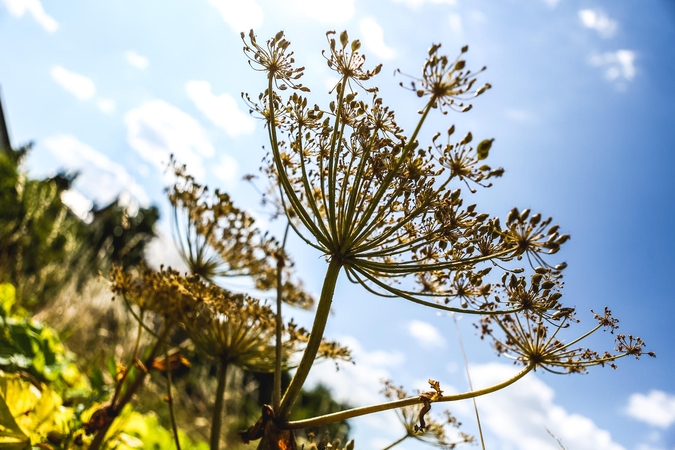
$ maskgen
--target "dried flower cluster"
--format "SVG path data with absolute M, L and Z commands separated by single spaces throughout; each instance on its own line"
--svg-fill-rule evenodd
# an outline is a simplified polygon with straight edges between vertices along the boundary
M 451 435 L 449 430 L 461 428 L 461 424 L 447 409 L 443 413 L 444 417 L 442 421 L 424 415 L 422 411 L 426 406 L 417 406 L 408 406 L 396 409 L 396 413 L 405 431 L 405 435 L 397 441 L 391 444 L 388 449 L 408 438 L 412 438 L 442 449 L 453 449 L 464 443 L 471 443 L 475 441 L 474 437 L 463 432 L 453 431 Z M 400 386 L 395 386 L 391 380 L 385 380 L 382 392 L 388 400 L 402 400 L 411 396 Z M 424 426 L 420 426 L 423 421 Z
M 243 294 L 233 293 L 216 285 L 205 282 L 197 275 L 183 275 L 169 268 L 156 271 L 143 267 L 136 274 L 115 267 L 111 273 L 113 293 L 122 296 L 143 311 L 150 311 L 184 327 L 196 349 L 208 357 L 258 372 L 269 372 L 274 371 L 276 315 L 272 309 L 258 300 Z M 284 339 L 282 343 L 285 367 L 292 365 L 291 356 L 302 351 L 308 339 L 308 332 L 292 322 L 282 328 Z M 349 351 L 335 342 L 323 341 L 317 357 L 351 361 Z
M 172 170 L 177 180 L 167 191 L 169 200 L 173 208 L 173 221 L 175 236 L 182 258 L 188 266 L 191 272 L 212 283 L 220 277 L 249 277 L 255 282 L 255 288 L 265 292 L 276 288 L 278 264 L 283 265 L 283 302 L 306 309 L 313 305 L 314 299 L 304 291 L 301 282 L 292 276 L 293 263 L 282 251 L 279 242 L 268 234 L 259 230 L 250 214 L 234 206 L 229 195 L 218 190 L 210 193 L 208 187 L 200 184 L 186 172 L 186 168 L 172 161 Z

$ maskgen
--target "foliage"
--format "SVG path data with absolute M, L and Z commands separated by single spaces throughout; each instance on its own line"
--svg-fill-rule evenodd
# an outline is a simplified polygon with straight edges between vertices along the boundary
M 70 280 L 74 272 L 66 269 L 73 266 L 77 245 L 77 237 L 80 225 L 79 221 L 61 201 L 61 195 L 70 185 L 72 178 L 62 175 L 42 180 L 31 180 L 22 175 L 16 162 L 4 153 L 0 153 L 0 217 L 0 282 L 10 282 L 18 287 L 18 301 L 22 305 L 33 307 L 39 302 L 45 302 L 53 298 Z

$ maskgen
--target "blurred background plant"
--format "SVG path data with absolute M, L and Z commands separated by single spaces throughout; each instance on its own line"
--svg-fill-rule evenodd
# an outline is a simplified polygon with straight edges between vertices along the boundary
M 212 283 L 231 277 L 248 277 L 255 292 L 276 291 L 280 243 L 253 227 L 253 219 L 233 205 L 228 196 L 217 191 L 213 197 L 178 165 L 173 165 L 177 181 L 167 192 L 174 207 L 176 241 L 193 276 L 183 276 L 168 268 L 156 273 L 144 265 L 146 247 L 156 235 L 154 229 L 159 216 L 157 207 L 142 208 L 122 196 L 102 208 L 94 206 L 84 218 L 75 214 L 63 201 L 78 174 L 61 173 L 42 180 L 30 179 L 22 170 L 22 162 L 31 144 L 13 150 L 0 103 L 0 299 L 2 304 L 0 343 L 0 442 L 13 448 L 29 448 L 32 442 L 46 448 L 168 448 L 175 445 L 177 432 L 183 448 L 209 448 L 215 391 L 221 389 L 220 407 L 226 412 L 221 427 L 211 439 L 213 448 L 221 442 L 230 449 L 243 446 L 237 433 L 255 419 L 263 403 L 270 402 L 274 353 L 275 313 L 258 300 L 234 295 Z M 301 409 L 293 416 L 300 419 L 349 407 L 333 401 L 327 388 L 319 387 L 303 393 Z M 287 304 L 310 309 L 313 301 L 292 274 L 292 261 L 284 256 L 282 293 Z M 307 340 L 307 332 L 291 322 L 285 329 L 285 359 Z M 201 339 L 196 347 L 189 336 L 197 336 L 210 322 L 217 347 L 212 348 Z M 327 341 L 323 356 L 349 359 L 347 350 Z M 346 439 L 349 426 L 344 422 L 325 428 Z M 110 302 L 110 283 L 100 276 L 109 274 L 122 302 Z M 233 362 L 220 378 L 216 376 L 222 359 Z M 214 264 L 204 264 L 203 251 L 217 256 Z M 188 315 L 197 327 L 178 326 Z M 178 406 L 173 421 L 166 403 Z M 241 333 L 250 334 L 252 341 L 240 341 Z M 205 292 L 216 295 L 203 304 Z M 250 328 L 251 320 L 258 322 L 258 328 Z M 175 386 L 166 394 L 168 382 Z M 290 378 L 283 372 L 284 384 Z

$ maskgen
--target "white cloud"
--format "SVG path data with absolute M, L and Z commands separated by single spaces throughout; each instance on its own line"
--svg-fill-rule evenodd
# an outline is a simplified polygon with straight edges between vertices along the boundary
M 125 57 L 128 63 L 134 67 L 140 69 L 147 69 L 149 66 L 149 62 L 148 58 L 138 53 L 134 50 L 130 50 L 125 53 Z
M 170 236 L 171 232 L 162 228 L 162 224 L 155 229 L 157 236 L 151 240 L 146 250 L 146 258 L 148 263 L 151 267 L 158 268 L 162 265 L 170 267 L 181 272 L 188 272 L 189 269 L 181 257 L 174 242 Z
M 130 146 L 134 149 L 146 160 L 162 170 L 169 159 L 169 155 L 173 154 L 180 164 L 187 164 L 189 171 L 198 178 L 204 177 L 203 157 L 210 157 L 214 155 L 215 151 L 202 126 L 190 115 L 162 100 L 151 100 L 126 113 L 124 118 L 127 129 L 127 139 Z
M 323 24 L 340 25 L 344 24 L 353 18 L 355 11 L 354 0 L 285 0 L 284 7 L 289 9 L 290 14 L 307 17 L 309 19 Z
M 192 81 L 187 82 L 186 87 L 187 94 L 199 109 L 217 126 L 223 129 L 231 136 L 236 137 L 242 134 L 248 134 L 253 132 L 255 127 L 255 121 L 248 113 L 240 110 L 234 98 L 226 93 L 219 95 L 213 95 L 210 84 L 206 81 Z
M 95 85 L 93 81 L 87 77 L 73 72 L 71 72 L 60 66 L 54 66 L 51 70 L 51 74 L 53 78 L 60 86 L 74 95 L 80 100 L 87 100 L 92 98 L 96 91 Z
M 535 114 L 529 110 L 523 109 L 506 109 L 505 114 L 506 118 L 516 122 L 527 124 L 529 123 L 533 123 L 537 122 L 537 118 Z
M 102 112 L 110 114 L 111 113 L 115 111 L 115 108 L 116 104 L 114 100 L 102 98 L 98 100 L 97 104 L 99 108 Z
M 386 45 L 384 41 L 384 33 L 382 28 L 373 18 L 363 18 L 360 23 L 360 31 L 363 37 L 364 44 L 374 53 L 379 57 L 386 60 L 394 58 L 397 52 L 392 48 Z
M 209 0 L 209 3 L 219 11 L 224 21 L 236 32 L 247 32 L 251 29 L 256 29 L 261 27 L 264 17 L 262 8 L 253 0 L 239 1 L 241 0 Z
M 398 368 L 405 362 L 405 355 L 399 352 L 391 352 L 379 350 L 367 351 L 355 337 L 347 336 L 336 339 L 343 345 L 347 346 L 351 351 L 355 364 L 345 363 L 340 363 L 338 371 L 333 363 L 329 361 L 314 365 L 308 377 L 308 387 L 321 383 L 330 388 L 333 396 L 337 401 L 350 404 L 355 407 L 385 402 L 385 397 L 381 394 L 383 380 L 392 378 L 390 371 Z M 367 436 L 372 436 L 374 429 L 391 438 L 405 431 L 402 426 L 392 424 L 399 424 L 394 410 L 360 417 L 350 422 L 355 428 L 355 432 L 358 436 L 362 425 L 367 431 Z M 387 443 L 391 443 L 394 439 L 389 439 Z
M 445 344 L 445 339 L 435 327 L 429 323 L 417 320 L 413 320 L 408 324 L 407 329 L 410 336 L 417 340 L 419 345 L 426 348 L 443 347 Z
M 554 390 L 531 373 L 525 378 L 504 389 L 477 400 L 482 422 L 499 440 L 503 448 L 523 450 L 558 450 L 559 447 L 555 439 L 550 436 L 547 429 L 561 441 L 565 448 L 580 450 L 626 450 L 622 446 L 613 441 L 610 433 L 600 428 L 590 419 L 579 414 L 571 413 L 554 403 Z M 519 370 L 512 365 L 491 363 L 470 367 L 472 380 L 476 388 L 483 388 L 506 380 Z
M 634 51 L 622 49 L 615 52 L 608 52 L 601 54 L 593 54 L 589 60 L 590 64 L 604 69 L 605 78 L 610 81 L 630 81 L 636 76 L 636 69 L 634 63 L 636 56 Z
M 632 394 L 629 399 L 629 403 L 626 409 L 626 413 L 633 418 L 651 425 L 666 429 L 675 423 L 675 396 L 659 390 L 652 390 L 646 395 L 638 393 Z
M 393 0 L 397 3 L 402 3 L 411 8 L 416 9 L 424 5 L 425 3 L 438 4 L 456 5 L 456 0 Z
M 381 395 L 382 385 L 381 380 L 392 378 L 389 369 L 401 366 L 405 360 L 405 356 L 401 352 L 373 351 L 367 351 L 356 338 L 348 336 L 337 338 L 340 343 L 348 347 L 351 351 L 355 364 L 345 363 L 340 363 L 338 372 L 333 363 L 328 361 L 315 365 L 309 374 L 308 383 L 314 385 L 320 382 L 330 387 L 335 399 L 342 402 L 348 402 L 355 406 L 361 406 L 381 402 L 385 398 Z
M 231 186 L 237 181 L 237 177 L 239 170 L 239 165 L 237 161 L 232 156 L 228 155 L 221 155 L 218 162 L 213 169 L 213 173 L 218 177 L 219 181 L 223 181 L 227 185 Z
M 70 189 L 62 192 L 61 197 L 62 202 L 71 209 L 72 212 L 85 222 L 89 222 L 91 217 L 91 210 L 93 206 L 93 202 L 78 191 L 74 189 Z
M 461 16 L 457 13 L 451 13 L 448 19 L 450 30 L 457 36 L 463 35 L 463 28 Z
M 591 10 L 593 9 L 581 9 L 578 13 L 580 19 L 583 25 L 586 27 L 597 31 L 600 36 L 604 38 L 609 38 L 615 35 L 618 25 L 616 21 L 609 18 L 605 12 L 599 9 Z
M 27 12 L 47 31 L 51 33 L 55 32 L 59 26 L 58 22 L 52 17 L 46 13 L 40 1 L 38 0 L 0 0 L 0 1 L 7 9 L 12 16 L 17 17 L 22 17 Z
M 133 178 L 122 165 L 111 160 L 106 156 L 71 135 L 58 135 L 44 139 L 44 143 L 47 148 L 64 168 L 70 171 L 78 171 L 80 175 L 76 178 L 75 186 L 80 193 L 102 205 L 110 203 L 123 192 L 128 192 L 139 202 L 143 205 L 149 204 L 149 197 L 143 188 L 135 182 Z M 76 193 L 67 194 L 64 201 L 75 210 L 86 206 Z

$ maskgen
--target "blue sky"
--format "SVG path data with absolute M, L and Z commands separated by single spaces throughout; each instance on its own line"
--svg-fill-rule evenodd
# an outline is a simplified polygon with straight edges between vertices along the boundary
M 602 368 L 584 376 L 530 375 L 504 392 L 479 400 L 489 449 L 537 450 L 557 448 L 546 427 L 570 449 L 602 449 L 675 450 L 675 399 L 672 321 L 675 316 L 672 287 L 675 247 L 670 232 L 675 225 L 672 128 L 675 116 L 675 9 L 671 1 L 475 0 L 331 0 L 246 1 L 208 0 L 61 2 L 33 0 L 0 0 L 0 85 L 13 143 L 37 142 L 27 162 L 30 173 L 38 177 L 65 168 L 82 172 L 68 200 L 83 215 L 92 200 L 102 205 L 125 191 L 140 204 L 157 203 L 167 217 L 163 168 L 171 152 L 205 183 L 231 192 L 240 205 L 246 205 L 266 223 L 255 191 L 240 178 L 257 170 L 267 138 L 261 123 L 251 118 L 239 96 L 242 91 L 255 94 L 264 88 L 265 78 L 248 67 L 238 32 L 254 28 L 262 40 L 284 29 L 306 71 L 303 83 L 312 89 L 312 102 L 323 103 L 333 80 L 320 51 L 326 47 L 325 31 L 347 29 L 352 38 L 361 38 L 368 64 L 385 63 L 377 82 L 385 101 L 397 110 L 400 125 L 410 128 L 420 105 L 414 95 L 399 88 L 395 68 L 416 75 L 430 44 L 440 42 L 451 57 L 468 43 L 468 65 L 489 68 L 481 78 L 494 88 L 476 101 L 470 113 L 434 117 L 425 128 L 430 136 L 454 123 L 460 131 L 495 140 L 489 164 L 507 169 L 493 188 L 474 195 L 481 208 L 503 217 L 514 205 L 551 215 L 572 238 L 557 257 L 568 262 L 564 300 L 578 309 L 582 328 L 591 326 L 590 310 L 609 305 L 625 331 L 641 336 L 658 359 L 621 360 L 617 371 Z M 409 303 L 375 298 L 341 279 L 327 333 L 352 346 L 358 363 L 335 372 L 333 364 L 318 365 L 309 378 L 331 384 L 337 396 L 358 406 L 381 400 L 379 379 L 388 377 L 410 389 L 423 388 L 427 378 L 439 379 L 447 392 L 468 389 L 452 319 Z M 474 385 L 500 381 L 515 369 L 476 338 L 468 317 L 458 320 L 467 348 Z M 380 448 L 403 434 L 392 413 L 354 420 L 358 448 Z M 320 291 L 324 260 L 295 240 L 291 245 L 301 276 L 314 292 Z M 470 432 L 475 430 L 470 402 L 449 406 Z M 153 249 L 154 261 L 176 262 L 168 237 Z M 599 349 L 612 348 L 611 335 L 599 334 L 591 343 Z M 407 441 L 398 448 L 422 448 Z

